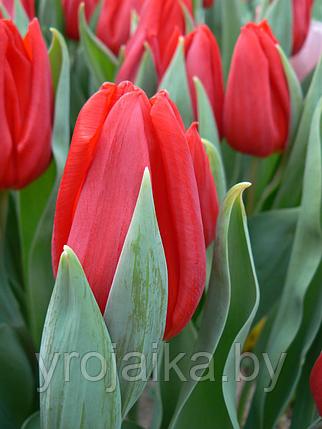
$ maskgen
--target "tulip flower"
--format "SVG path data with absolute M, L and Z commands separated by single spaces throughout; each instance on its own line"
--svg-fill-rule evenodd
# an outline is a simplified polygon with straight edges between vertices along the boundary
M 125 80 L 135 81 L 137 73 L 145 48 L 145 44 L 148 44 L 152 52 L 157 72 L 160 78 L 166 69 L 177 46 L 178 36 L 185 34 L 185 19 L 183 5 L 192 15 L 192 5 L 191 0 L 149 0 L 144 3 L 142 8 L 138 27 L 126 46 L 124 62 L 118 74 L 117 79 L 118 82 Z
M 40 27 L 37 19 L 33 19 L 28 28 L 27 35 L 23 39 L 14 24 L 8 20 L 0 20 L 0 60 L 2 65 L 0 73 L 0 89 L 1 93 L 0 110 L 1 145 L 0 170 L 0 189 L 13 188 L 18 189 L 24 187 L 39 176 L 48 166 L 51 156 L 51 134 L 53 97 L 50 66 L 46 45 L 41 33 Z
M 293 16 L 293 42 L 292 53 L 293 55 L 299 52 L 305 41 L 309 31 L 310 26 L 312 9 L 315 0 L 292 0 Z
M 117 265 L 135 207 L 144 170 L 147 166 L 151 172 L 153 194 L 157 218 L 166 257 L 168 272 L 168 305 L 165 338 L 168 339 L 180 332 L 190 319 L 198 303 L 205 284 L 206 266 L 205 244 L 213 240 L 218 209 L 215 190 L 204 148 L 193 129 L 186 135 L 179 112 L 163 90 L 149 100 L 144 92 L 129 82 L 124 82 L 118 85 L 107 83 L 89 99 L 81 111 L 77 121 L 57 201 L 52 245 L 53 265 L 56 274 L 63 247 L 66 243 L 75 251 L 83 267 L 100 309 L 104 312 Z M 198 190 L 198 185 L 205 186 Z
M 29 18 L 33 18 L 35 15 L 35 1 L 33 0 L 21 0 L 21 3 L 25 10 Z M 10 17 L 14 17 L 14 0 L 0 0 L 0 4 L 3 4 Z M 0 11 L 0 15 L 1 17 L 1 13 Z
M 237 150 L 255 156 L 264 157 L 284 149 L 287 142 L 290 120 L 290 99 L 286 77 L 277 47 L 277 41 L 274 37 L 267 22 L 265 21 L 259 24 L 250 23 L 243 27 L 235 47 L 228 79 L 224 108 L 224 133 L 230 145 Z
M 200 25 L 191 33 L 185 37 L 184 45 L 187 76 L 191 95 L 195 118 L 197 119 L 197 105 L 196 94 L 193 77 L 198 77 L 202 83 L 205 89 L 210 101 L 220 134 L 222 134 L 222 120 L 224 97 L 224 89 L 222 67 L 220 52 L 217 42 L 210 29 L 205 25 Z
M 133 11 L 139 13 L 144 0 L 104 0 L 97 25 L 97 35 L 115 55 L 117 55 L 121 46 L 126 44 L 130 35 L 131 19 Z
M 87 20 L 90 19 L 98 4 L 98 0 L 62 0 L 62 6 L 64 15 L 65 23 L 65 30 L 68 37 L 72 39 L 78 40 L 79 38 L 78 17 L 78 13 L 80 4 L 84 2 L 85 6 L 85 15 Z
M 313 367 L 310 377 L 310 385 L 311 391 L 317 407 L 320 416 L 322 417 L 322 353 L 321 353 Z

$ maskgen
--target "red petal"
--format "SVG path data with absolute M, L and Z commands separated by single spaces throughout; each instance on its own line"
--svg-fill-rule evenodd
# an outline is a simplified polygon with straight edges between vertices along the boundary
M 190 149 L 194 167 L 198 189 L 205 239 L 206 247 L 214 240 L 215 236 L 216 226 L 219 209 L 218 199 L 214 180 L 211 171 L 209 161 L 199 134 L 197 130 L 197 125 L 195 122 L 187 131 L 186 135 Z
M 311 372 L 310 379 L 310 388 L 318 410 L 321 417 L 322 417 L 322 353 L 321 353 L 316 362 Z
M 124 95 L 118 100 L 109 113 L 96 146 L 95 155 L 85 179 L 77 204 L 68 240 L 68 244 L 76 253 L 82 264 L 95 297 L 102 312 L 104 312 L 108 295 L 136 203 L 145 167 L 149 166 L 148 147 L 145 130 L 149 104 L 143 92 L 137 91 Z
M 197 186 L 189 147 L 183 130 L 177 119 L 165 93 L 160 93 L 152 99 L 151 117 L 154 131 L 154 138 L 151 149 L 151 166 L 153 191 L 157 216 L 168 267 L 168 307 L 165 337 L 167 340 L 180 332 L 191 318 L 198 304 L 205 284 L 206 264 L 205 248 L 201 215 Z

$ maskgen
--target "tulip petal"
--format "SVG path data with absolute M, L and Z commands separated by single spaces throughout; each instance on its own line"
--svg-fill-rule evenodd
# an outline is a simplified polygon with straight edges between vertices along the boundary
M 208 246 L 214 239 L 219 208 L 218 199 L 214 180 L 211 172 L 208 158 L 197 129 L 197 125 L 195 122 L 188 130 L 186 134 L 193 162 L 196 178 L 199 196 L 204 232 L 206 246 Z
M 83 184 L 76 207 L 68 240 L 68 245 L 72 247 L 80 260 L 83 266 L 95 297 L 102 312 L 104 311 L 108 295 L 134 210 L 137 199 L 144 170 L 149 164 L 148 150 L 145 131 L 146 116 L 148 112 L 148 101 L 142 91 L 136 90 L 121 97 L 112 108 L 108 115 L 95 148 L 95 156 Z
M 154 139 L 151 150 L 151 166 L 153 191 L 158 221 L 167 262 L 169 287 L 168 288 L 168 308 L 165 338 L 166 340 L 179 333 L 191 318 L 199 301 L 205 284 L 206 268 L 206 260 L 202 221 L 196 180 L 190 150 L 183 130 L 176 117 L 165 93 L 161 92 L 152 100 L 151 117 L 154 130 Z

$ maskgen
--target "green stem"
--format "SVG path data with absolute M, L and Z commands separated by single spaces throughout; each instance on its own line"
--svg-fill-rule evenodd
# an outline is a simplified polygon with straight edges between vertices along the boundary
M 7 220 L 8 204 L 8 197 L 9 195 L 7 191 L 0 191 L 0 260 L 1 266 L 3 263 L 4 250 L 5 234 Z

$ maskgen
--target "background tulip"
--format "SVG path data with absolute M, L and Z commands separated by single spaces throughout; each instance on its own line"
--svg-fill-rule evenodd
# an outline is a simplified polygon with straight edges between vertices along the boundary
M 85 4 L 85 14 L 87 19 L 90 19 L 95 9 L 98 4 L 98 0 L 62 0 L 62 6 L 64 15 L 65 23 L 65 30 L 68 37 L 72 39 L 79 39 L 78 19 L 78 15 L 79 7 L 82 2 Z
M 274 37 L 267 22 L 265 21 L 257 25 L 253 23 L 248 24 L 242 29 L 241 34 L 236 44 L 233 56 L 227 84 L 224 111 L 224 132 L 230 145 L 237 150 L 254 156 L 263 157 L 284 149 L 287 142 L 290 118 L 290 100 L 286 78 L 278 50 L 276 48 L 277 41 Z
M 165 338 L 170 338 L 180 332 L 190 319 L 198 303 L 204 287 L 206 270 L 205 243 L 213 238 L 217 214 L 216 195 L 206 156 L 200 140 L 195 136 L 187 137 L 178 111 L 165 92 L 160 92 L 150 101 L 143 91 L 126 82 L 119 85 L 105 84 L 86 104 L 79 115 L 57 201 L 53 239 L 53 266 L 56 273 L 63 245 L 67 243 L 73 248 L 81 262 L 100 308 L 104 312 L 109 292 L 123 245 L 134 210 L 145 166 L 150 168 L 156 213 L 167 262 L 169 284 L 167 289 L 169 297 Z M 199 195 L 209 190 L 208 198 Z M 198 190 L 198 183 L 207 187 Z M 191 130 L 190 135 L 197 132 Z
M 33 18 L 35 15 L 35 1 L 33 0 L 21 0 L 21 3 L 25 10 L 29 18 Z M 14 15 L 14 0 L 0 0 L 0 4 L 3 4 L 6 10 L 12 18 Z M 1 17 L 1 13 L 0 11 L 0 15 Z
M 21 37 L 16 27 L 10 20 L 0 20 L 0 59 L 2 66 L 0 72 L 0 89 L 1 93 L 0 110 L 1 147 L 0 170 L 0 189 L 9 188 L 22 188 L 41 174 L 48 166 L 51 155 L 51 128 L 53 99 L 50 66 L 46 45 L 43 39 L 38 21 L 34 19 L 29 25 L 25 38 Z
M 310 388 L 318 410 L 321 417 L 322 417 L 322 354 L 320 354 L 311 372 L 310 379 Z
M 186 67 L 189 85 L 195 117 L 197 120 L 197 104 L 195 86 L 193 81 L 193 77 L 198 77 L 202 83 L 208 96 L 213 109 L 214 114 L 220 134 L 222 134 L 222 120 L 224 97 L 224 89 L 222 67 L 221 58 L 219 48 L 215 38 L 210 29 L 205 25 L 200 25 L 193 32 L 186 36 L 184 44 L 185 52 Z
M 125 44 L 129 38 L 130 32 L 132 12 L 134 11 L 139 13 L 144 0 L 104 0 L 97 25 L 97 36 L 117 55 L 121 46 Z
M 315 0 L 292 0 L 293 16 L 293 44 L 292 53 L 295 54 L 299 52 L 305 41 L 309 31 L 311 18 L 312 8 Z
M 151 48 L 157 72 L 159 77 L 163 75 L 176 48 L 179 35 L 185 34 L 185 18 L 182 5 L 184 5 L 192 15 L 192 5 L 191 0 L 185 0 L 182 2 L 179 0 L 147 0 L 144 4 L 142 9 L 139 23 L 137 29 L 127 44 L 125 54 L 125 59 L 117 77 L 117 81 L 128 80 L 135 81 L 136 76 L 144 50 L 145 42 Z

